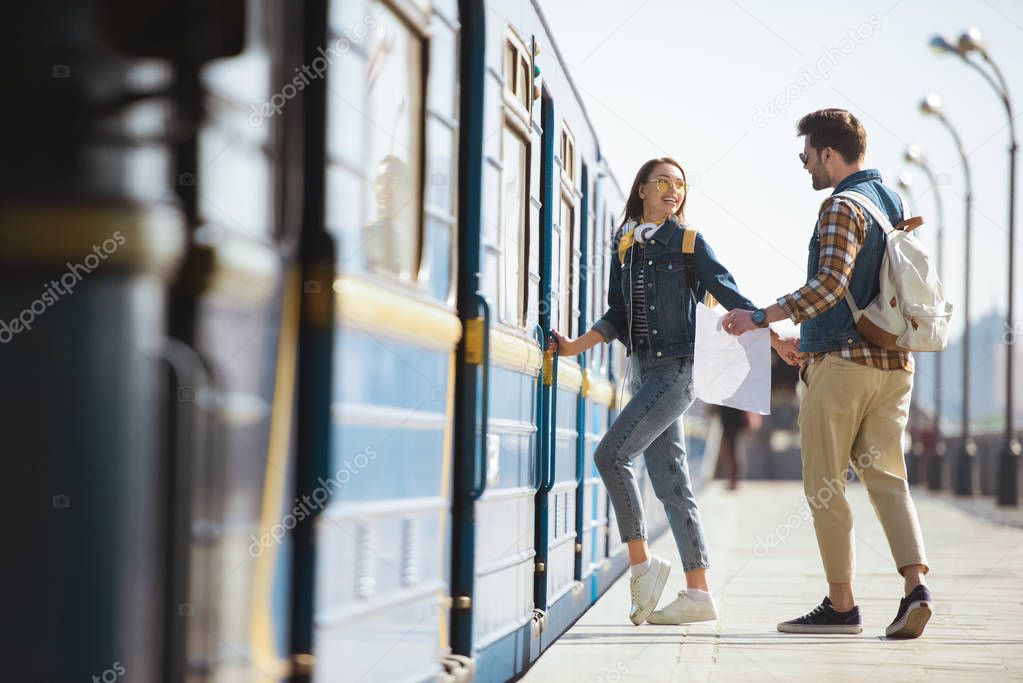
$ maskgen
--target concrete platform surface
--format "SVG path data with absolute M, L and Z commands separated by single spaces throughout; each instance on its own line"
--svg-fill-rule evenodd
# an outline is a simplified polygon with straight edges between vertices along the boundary
M 708 578 L 721 616 L 718 622 L 683 626 L 633 626 L 628 620 L 628 576 L 623 577 L 522 677 L 527 683 L 590 681 L 594 683 L 780 681 L 1023 681 L 1023 529 L 991 522 L 922 490 L 914 490 L 931 566 L 929 581 L 935 600 L 935 612 L 922 639 L 886 641 L 882 632 L 894 617 L 902 591 L 902 579 L 896 572 L 885 538 L 863 487 L 857 482 L 848 487 L 856 523 L 858 573 L 854 589 L 864 620 L 864 632 L 857 636 L 784 635 L 776 630 L 777 622 L 800 616 L 818 604 L 827 591 L 812 525 L 800 482 L 744 482 L 735 493 L 714 483 L 699 497 L 713 564 Z M 673 561 L 673 570 L 660 604 L 668 603 L 685 584 L 676 548 L 669 533 L 654 542 L 654 553 Z

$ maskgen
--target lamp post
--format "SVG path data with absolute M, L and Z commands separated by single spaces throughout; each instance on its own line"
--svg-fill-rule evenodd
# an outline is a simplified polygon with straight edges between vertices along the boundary
M 909 414 L 912 447 L 906 458 L 907 472 L 907 481 L 912 485 L 917 483 L 923 476 L 922 462 L 926 463 L 925 459 L 927 455 L 926 451 L 928 440 L 926 436 L 926 420 L 921 416 L 922 412 L 915 413 L 911 410 Z M 904 171 L 899 174 L 897 181 L 897 186 L 905 199 L 903 210 L 906 217 L 914 215 L 912 190 L 913 178 L 911 173 Z M 919 390 L 918 386 L 914 383 L 914 391 Z
M 934 354 L 935 365 L 934 374 L 935 389 L 934 402 L 934 451 L 928 454 L 927 465 L 927 474 L 928 488 L 935 491 L 941 490 L 943 481 L 943 462 L 946 446 L 942 437 L 941 424 L 943 393 L 942 370 L 943 356 L 941 352 Z M 945 221 L 941 194 L 938 190 L 937 177 L 933 166 L 915 145 L 907 148 L 904 157 L 905 161 L 920 168 L 925 174 L 930 182 L 935 199 L 937 214 L 937 230 L 936 265 L 939 280 L 943 278 L 943 250 Z
M 913 181 L 912 174 L 905 172 L 900 173 L 897 180 L 897 184 L 899 188 L 910 203 L 910 204 L 903 208 L 908 212 L 912 213 L 912 187 Z
M 935 36 L 929 43 L 937 52 L 956 54 L 966 64 L 977 71 L 992 86 L 1002 103 L 1008 117 L 1010 144 L 1009 148 L 1008 249 L 1008 304 L 1006 325 L 1009 336 L 1014 333 L 1014 277 L 1016 158 L 1018 147 L 1012 104 L 1005 79 L 1000 69 L 991 58 L 978 29 L 970 28 L 959 36 L 957 43 L 953 44 L 942 36 Z M 999 458 L 998 501 L 1000 505 L 1018 506 L 1019 488 L 1018 480 L 1021 445 L 1015 434 L 1013 421 L 1014 415 L 1014 357 L 1012 345 L 1006 345 L 1005 428 L 1003 443 Z M 974 54 L 978 54 L 991 69 L 990 73 L 969 57 Z
M 920 110 L 923 114 L 937 118 L 953 137 L 963 165 L 966 190 L 965 207 L 964 318 L 962 372 L 962 414 L 961 419 L 962 445 L 957 459 L 955 489 L 956 495 L 972 495 L 974 490 L 974 464 L 976 453 L 976 446 L 971 437 L 969 428 L 970 330 L 971 239 L 972 235 L 972 180 L 968 158 L 958 133 L 945 116 L 940 97 L 935 94 L 929 94 L 920 104 Z

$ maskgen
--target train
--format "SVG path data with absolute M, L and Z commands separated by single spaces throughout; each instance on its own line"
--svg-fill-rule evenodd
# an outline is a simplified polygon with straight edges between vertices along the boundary
M 552 329 L 576 337 L 605 310 L 612 235 L 621 219 L 623 192 L 539 2 L 459 0 L 230 0 L 202 3 L 49 0 L 2 10 L 22 31 L 4 46 L 4 74 L 36 96 L 2 113 L 12 152 L 1 193 L 0 371 L 14 390 L 0 394 L 0 408 L 12 424 L 5 498 L 20 517 L 10 565 L 7 641 L 18 652 L 11 680 L 272 681 L 505 681 L 517 678 L 623 574 L 629 562 L 592 456 L 595 446 L 628 398 L 624 348 L 617 342 L 569 359 L 547 349 Z M 707 479 L 714 438 L 711 424 L 697 416 L 687 422 L 687 443 L 698 486 Z M 668 523 L 638 460 L 652 537 Z

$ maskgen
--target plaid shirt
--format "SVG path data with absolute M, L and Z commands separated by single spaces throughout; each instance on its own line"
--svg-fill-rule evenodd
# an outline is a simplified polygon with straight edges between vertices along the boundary
M 867 224 L 861 208 L 840 198 L 823 203 L 818 221 L 820 244 L 820 261 L 818 273 L 798 290 L 777 300 L 778 304 L 796 325 L 817 316 L 834 306 L 843 302 L 846 290 L 849 285 L 857 254 L 866 237 Z M 910 353 L 883 349 L 865 341 L 842 347 L 837 353 L 844 359 L 863 365 L 885 370 L 899 369 L 913 371 L 913 362 Z M 824 353 L 812 353 L 808 356 L 812 359 L 825 355 Z

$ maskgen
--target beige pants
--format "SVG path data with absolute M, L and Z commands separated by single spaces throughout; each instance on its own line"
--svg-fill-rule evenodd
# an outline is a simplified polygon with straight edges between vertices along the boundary
M 833 583 L 851 582 L 855 573 L 853 518 L 845 494 L 846 474 L 850 464 L 864 484 L 878 518 L 885 532 L 896 566 L 900 572 L 908 565 L 927 564 L 917 513 L 909 492 L 902 440 L 908 417 L 913 374 L 902 370 L 880 370 L 848 361 L 835 354 L 829 354 L 813 361 L 800 372 L 806 386 L 799 417 L 801 439 L 804 489 L 810 506 L 827 580 Z

